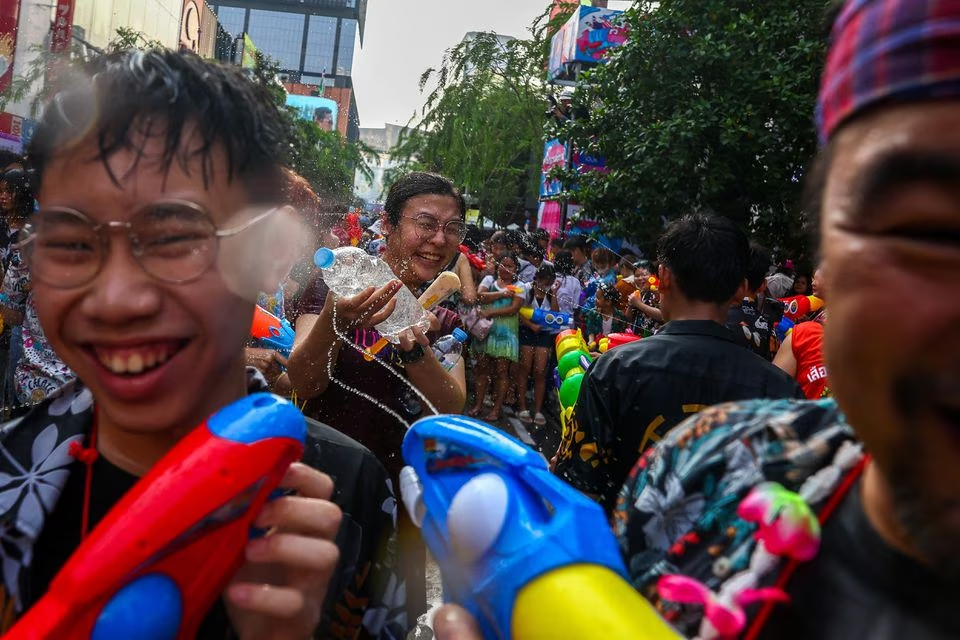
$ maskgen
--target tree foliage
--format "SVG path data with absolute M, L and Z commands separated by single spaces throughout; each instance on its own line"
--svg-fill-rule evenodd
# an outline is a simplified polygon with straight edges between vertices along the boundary
M 275 100 L 282 110 L 288 131 L 289 141 L 289 161 L 291 168 L 305 178 L 322 198 L 328 201 L 347 203 L 353 202 L 354 175 L 358 170 L 369 179 L 373 175 L 367 160 L 374 152 L 362 143 L 348 140 L 336 131 L 325 131 L 311 121 L 307 121 L 299 117 L 297 110 L 285 105 L 286 93 L 278 78 L 279 64 L 258 50 L 255 57 L 254 79 L 272 92 Z
M 502 42 L 494 33 L 481 33 L 447 51 L 440 66 L 425 70 L 420 79 L 421 92 L 428 90 L 421 112 L 412 119 L 393 154 L 402 166 L 394 174 L 413 169 L 433 171 L 447 176 L 473 196 L 484 217 L 504 225 L 529 202 L 535 202 L 538 188 L 539 162 L 543 149 L 544 101 L 543 67 L 546 33 L 539 18 L 531 29 L 531 38 Z
M 580 147 L 606 156 L 609 173 L 582 176 L 576 197 L 587 215 L 603 221 L 614 232 L 645 244 L 657 235 L 665 220 L 692 211 L 712 210 L 748 225 L 756 236 L 771 247 L 795 251 L 802 242 L 801 183 L 805 167 L 817 149 L 812 117 L 825 44 L 822 30 L 824 0 L 663 0 L 638 2 L 625 14 L 631 33 L 629 41 L 613 54 L 608 63 L 587 73 L 577 92 L 576 102 L 589 108 L 589 118 L 566 124 L 564 133 Z

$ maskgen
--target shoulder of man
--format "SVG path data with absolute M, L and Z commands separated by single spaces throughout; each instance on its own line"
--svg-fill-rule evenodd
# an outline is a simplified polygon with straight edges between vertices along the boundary
M 613 518 L 614 530 L 625 553 L 632 583 L 648 598 L 657 600 L 656 583 L 662 575 L 678 574 L 692 577 L 716 589 L 725 579 L 747 568 L 755 542 L 756 526 L 741 519 L 737 512 L 740 502 L 755 487 L 766 482 L 777 482 L 789 491 L 798 491 L 806 480 L 834 462 L 842 448 L 857 447 L 853 431 L 833 401 L 755 400 L 721 404 L 704 410 L 678 425 L 639 459 L 618 496 Z
M 369 449 L 329 425 L 307 418 L 308 440 L 303 462 L 330 475 L 334 482 L 335 490 L 331 500 L 340 507 L 344 515 L 336 540 L 340 553 L 337 569 L 331 578 L 323 611 L 319 637 L 338 639 L 361 637 L 400 638 L 405 630 L 395 617 L 395 612 L 404 608 L 405 595 L 397 574 L 396 539 L 397 500 L 387 471 Z

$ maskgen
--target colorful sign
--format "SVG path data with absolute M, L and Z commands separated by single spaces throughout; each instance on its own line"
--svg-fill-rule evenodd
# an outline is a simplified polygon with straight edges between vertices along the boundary
M 0 91 L 6 91 L 11 82 L 12 78 L 17 37 L 18 19 L 20 0 L 0 0 Z
M 188 50 L 208 59 L 213 58 L 216 53 L 217 17 L 204 0 L 184 0 L 180 23 L 180 35 L 179 42 L 181 50 Z
M 321 97 L 297 95 L 288 95 L 286 99 L 286 105 L 296 109 L 301 119 L 313 122 L 326 131 L 335 131 L 338 115 L 338 104 L 333 100 Z
M 572 153 L 571 164 L 575 171 L 580 174 L 594 171 L 604 173 L 608 171 L 604 157 L 600 155 L 593 155 L 575 148 Z
M 556 237 L 560 234 L 561 218 L 561 203 L 557 201 L 545 201 L 540 204 L 538 215 L 538 227 L 544 229 L 549 233 L 550 237 Z
M 550 81 L 561 83 L 575 81 L 578 68 L 584 65 L 588 66 L 602 62 L 608 51 L 625 43 L 629 32 L 624 20 L 622 11 L 580 5 L 566 24 L 557 31 L 552 40 L 548 74 Z
M 540 197 L 545 199 L 559 196 L 562 192 L 563 186 L 560 180 L 551 179 L 548 174 L 555 168 L 561 168 L 566 166 L 568 148 L 566 144 L 561 142 L 556 138 L 545 143 L 544 154 L 541 170 L 542 176 L 541 175 Z
M 252 40 L 245 32 L 242 36 L 242 40 L 240 60 L 240 64 L 242 68 L 247 69 L 254 70 L 256 66 L 256 52 L 257 50 Z

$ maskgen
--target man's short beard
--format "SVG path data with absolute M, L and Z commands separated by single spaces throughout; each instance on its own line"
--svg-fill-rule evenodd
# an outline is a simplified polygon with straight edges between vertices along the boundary
M 928 568 L 948 582 L 960 584 L 960 537 L 956 533 L 945 529 L 939 519 L 942 514 L 938 513 L 939 509 L 931 505 L 928 497 L 919 488 L 919 474 L 916 468 L 917 458 L 912 457 L 907 460 L 901 460 L 887 477 L 887 482 L 891 488 L 894 511 L 894 516 L 906 535 L 912 547 Z

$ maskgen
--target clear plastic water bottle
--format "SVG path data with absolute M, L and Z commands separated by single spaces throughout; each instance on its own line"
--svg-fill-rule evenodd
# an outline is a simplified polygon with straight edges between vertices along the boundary
M 341 247 L 333 250 L 325 248 L 318 249 L 314 256 L 314 263 L 323 270 L 323 280 L 332 291 L 341 296 L 353 296 L 371 286 L 380 287 L 397 277 L 384 261 L 368 254 L 362 249 L 355 247 Z M 404 285 L 395 295 L 396 307 L 388 318 L 375 327 L 383 337 L 393 343 L 399 343 L 399 335 L 405 328 L 417 326 L 425 333 L 429 328 L 429 318 L 413 293 Z
M 451 334 L 440 338 L 432 346 L 432 347 L 437 358 L 447 371 L 451 370 L 461 358 L 463 346 L 468 338 L 468 333 L 456 327 Z

